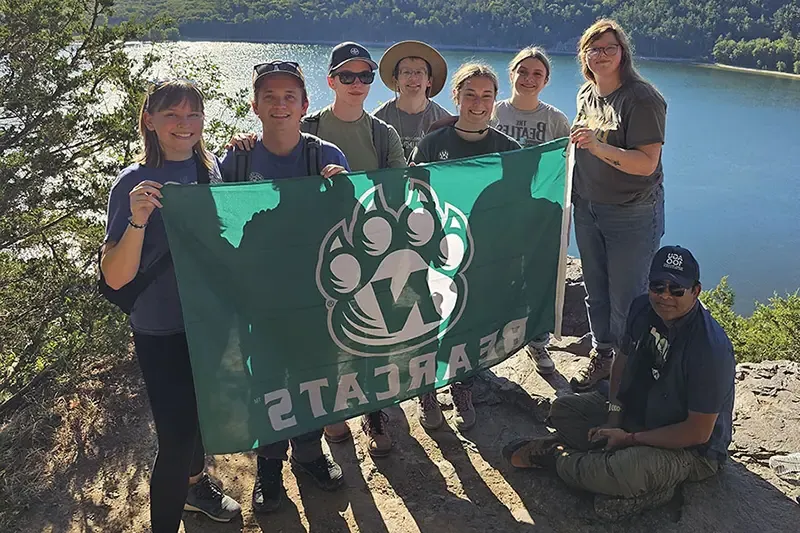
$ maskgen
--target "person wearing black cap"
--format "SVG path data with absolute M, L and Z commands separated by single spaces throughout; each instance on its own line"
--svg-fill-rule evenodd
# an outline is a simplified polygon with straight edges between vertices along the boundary
M 397 131 L 390 125 L 366 112 L 363 107 L 378 66 L 371 58 L 369 51 L 357 42 L 343 42 L 332 49 L 327 80 L 329 86 L 334 92 L 334 104 L 304 118 L 300 128 L 303 132 L 312 134 L 335 144 L 344 152 L 350 167 L 354 171 L 365 171 L 406 166 L 402 145 Z M 372 457 L 386 457 L 393 448 L 387 425 L 388 417 L 381 409 L 362 416 L 362 428 L 368 439 L 368 451 Z M 324 427 L 325 439 L 332 443 L 339 443 L 350 439 L 352 435 L 346 421 Z
M 402 41 L 391 46 L 383 55 L 379 63 L 379 72 L 384 85 L 395 93 L 396 97 L 386 102 L 373 111 L 374 115 L 393 126 L 400 134 L 405 156 L 407 158 L 434 122 L 451 116 L 449 112 L 431 99 L 442 91 L 447 78 L 447 65 L 440 53 L 428 44 L 418 41 Z
M 365 47 L 355 42 L 343 42 L 332 49 L 327 79 L 328 85 L 334 92 L 333 104 L 304 118 L 301 127 L 302 131 L 315 135 L 338 146 L 344 153 L 353 171 L 371 170 L 405 166 L 405 159 L 399 135 L 395 129 L 364 110 L 364 104 L 375 77 L 375 71 L 378 67 Z
M 715 475 L 725 462 L 732 434 L 732 415 L 734 399 L 735 363 L 733 348 L 725 332 L 698 299 L 701 290 L 699 265 L 689 250 L 678 246 L 665 246 L 656 253 L 650 268 L 648 293 L 633 300 L 627 319 L 626 331 L 612 365 L 609 398 L 596 391 L 559 397 L 552 404 L 548 424 L 557 430 L 551 436 L 534 439 L 517 439 L 503 449 L 504 457 L 516 468 L 551 467 L 571 487 L 595 493 L 595 511 L 604 518 L 615 519 L 666 503 L 673 497 L 676 487 L 684 481 L 699 481 Z

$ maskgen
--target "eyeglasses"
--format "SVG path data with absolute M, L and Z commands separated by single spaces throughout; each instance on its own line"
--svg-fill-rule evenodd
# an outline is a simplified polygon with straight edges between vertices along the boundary
M 398 77 L 409 78 L 413 76 L 416 77 L 424 77 L 428 75 L 427 70 L 423 69 L 412 70 L 408 69 L 403 69 L 398 72 Z
M 256 77 L 273 71 L 285 72 L 296 75 L 300 72 L 300 68 L 298 62 L 288 61 L 279 61 L 281 60 L 259 64 L 254 66 L 254 74 Z
M 683 297 L 688 289 L 661 282 L 649 282 L 649 290 L 654 293 L 659 295 L 665 292 L 665 291 L 669 291 L 669 294 L 674 297 Z
M 365 71 L 356 73 L 349 71 L 341 71 L 333 74 L 333 77 L 339 77 L 340 82 L 345 85 L 350 85 L 354 83 L 357 77 L 362 84 L 368 85 L 374 82 L 375 75 L 374 71 Z
M 612 57 L 617 55 L 620 48 L 620 44 L 615 44 L 604 47 L 595 47 L 589 48 L 586 52 L 587 56 L 591 58 L 595 58 L 602 54 L 606 55 L 608 57 Z

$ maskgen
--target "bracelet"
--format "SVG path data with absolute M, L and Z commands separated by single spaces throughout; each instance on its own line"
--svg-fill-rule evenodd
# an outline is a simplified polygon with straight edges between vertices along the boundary
M 145 224 L 141 225 L 137 224 L 132 221 L 132 216 L 128 218 L 128 222 L 131 227 L 138 229 L 144 229 L 147 227 L 148 223 L 146 222 Z

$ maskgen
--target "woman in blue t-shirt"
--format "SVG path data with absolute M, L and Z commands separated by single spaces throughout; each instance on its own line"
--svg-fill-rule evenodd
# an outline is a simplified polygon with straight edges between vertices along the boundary
M 135 349 L 147 390 L 158 438 L 158 451 L 150 482 L 151 524 L 153 533 L 175 533 L 179 528 L 182 510 L 201 512 L 217 521 L 228 522 L 241 512 L 239 504 L 223 493 L 204 471 L 205 453 L 200 435 L 192 372 L 174 269 L 171 263 L 140 293 L 130 313 Z M 145 149 L 139 161 L 125 168 L 115 180 L 109 196 L 107 229 L 101 262 L 102 272 L 109 287 L 116 290 L 131 282 L 138 273 L 146 271 L 170 252 L 160 211 L 161 187 L 168 181 L 184 184 L 196 183 L 198 174 L 207 172 L 210 181 L 221 181 L 217 160 L 206 150 L 203 142 L 204 112 L 203 94 L 193 82 L 172 80 L 157 83 L 148 92 L 140 110 L 139 127 Z

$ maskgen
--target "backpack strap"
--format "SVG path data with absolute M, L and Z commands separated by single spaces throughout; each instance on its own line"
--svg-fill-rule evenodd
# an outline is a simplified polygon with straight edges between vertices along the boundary
M 311 134 L 301 133 L 304 141 L 304 148 L 307 165 L 308 176 L 319 176 L 323 167 L 322 154 L 322 147 L 319 138 Z
M 198 184 L 210 184 L 210 178 L 209 169 L 205 166 L 203 162 L 197 153 L 193 151 L 193 157 L 195 162 L 196 170 L 196 180 Z
M 385 122 L 371 114 L 369 114 L 371 120 L 372 136 L 373 144 L 376 150 L 380 169 L 388 168 L 389 164 L 389 126 Z
M 236 148 L 233 149 L 234 163 L 234 173 L 233 180 L 236 182 L 242 182 L 249 181 L 250 170 L 252 159 L 252 150 L 243 150 Z
M 306 133 L 317 136 L 319 130 L 320 118 L 322 114 L 327 108 L 327 107 L 315 112 L 305 116 L 301 121 L 300 128 L 302 133 Z

